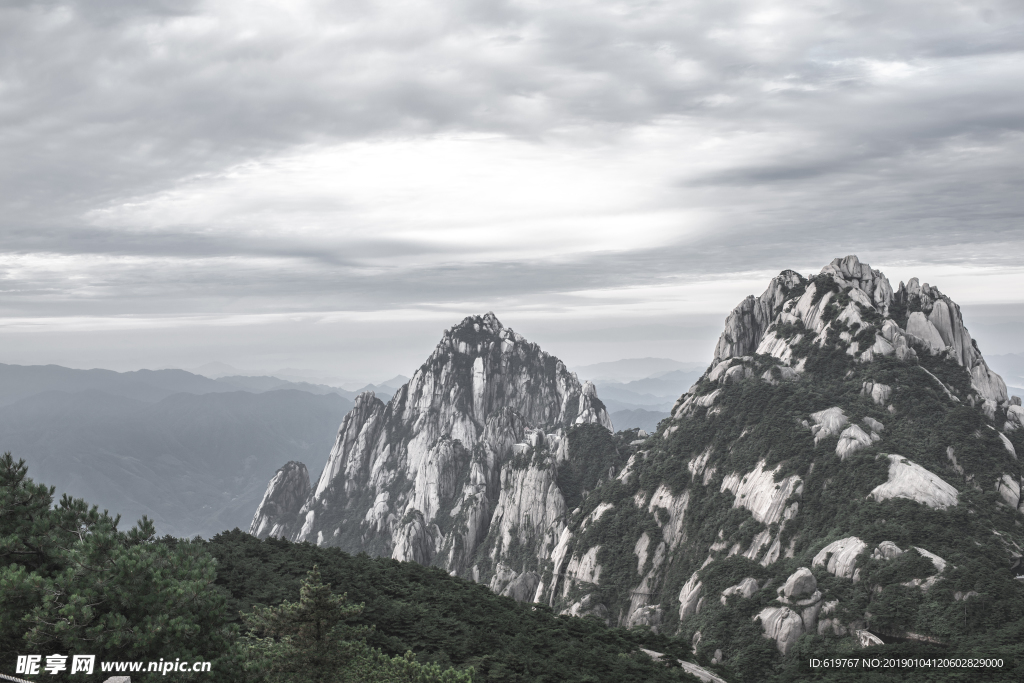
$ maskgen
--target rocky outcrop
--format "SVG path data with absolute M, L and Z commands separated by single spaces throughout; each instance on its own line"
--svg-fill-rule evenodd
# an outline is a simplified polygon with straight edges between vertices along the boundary
M 823 566 L 832 574 L 840 578 L 854 579 L 855 562 L 858 555 L 867 548 L 867 544 L 856 537 L 848 537 L 833 542 L 829 544 L 816 554 L 812 561 L 812 566 Z
M 782 304 L 791 290 L 801 283 L 802 278 L 796 272 L 786 270 L 772 280 L 763 294 L 758 297 L 749 296 L 727 317 L 724 330 L 716 346 L 714 357 L 716 362 L 726 358 L 751 355 L 762 342 L 765 331 L 777 316 Z
M 737 595 L 745 599 L 752 597 L 759 589 L 758 581 L 751 577 L 747 577 L 737 585 L 731 586 L 722 591 L 720 600 L 722 604 L 726 604 L 729 597 L 733 595 Z
M 294 525 L 300 510 L 310 494 L 311 487 L 307 467 L 302 463 L 292 461 L 287 463 L 275 473 L 254 516 L 249 532 L 258 538 L 283 537 L 286 529 Z
M 291 494 L 287 512 L 280 500 L 284 474 L 274 478 L 251 530 L 262 533 L 439 566 L 452 573 L 487 581 L 497 592 L 532 600 L 540 578 L 524 569 L 523 556 L 549 559 L 566 523 L 565 499 L 555 480 L 558 469 L 568 456 L 566 430 L 574 425 L 595 424 L 611 429 L 611 421 L 592 384 L 583 384 L 558 360 L 503 325 L 491 313 L 468 318 L 446 332 L 433 353 L 386 405 L 369 392 L 360 395 L 342 423 L 334 447 L 314 489 Z
M 892 498 L 904 498 L 916 501 L 933 508 L 941 509 L 957 505 L 959 498 L 957 490 L 935 474 L 899 455 L 887 455 L 890 462 L 887 482 L 871 490 L 871 496 L 879 502 Z
M 799 476 L 793 475 L 784 479 L 780 482 L 775 481 L 775 470 L 765 469 L 765 464 L 762 460 L 755 469 L 746 475 L 732 474 L 725 477 L 721 485 L 721 491 L 731 491 L 735 496 L 734 507 L 743 507 L 751 511 L 754 519 L 767 525 L 771 525 L 781 521 L 786 513 L 785 503 L 794 494 L 800 494 L 802 484 Z

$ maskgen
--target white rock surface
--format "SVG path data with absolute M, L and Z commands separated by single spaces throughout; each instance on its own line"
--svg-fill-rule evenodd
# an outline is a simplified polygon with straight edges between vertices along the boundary
M 751 577 L 747 577 L 738 584 L 729 587 L 722 591 L 720 600 L 723 605 L 727 603 L 728 596 L 737 595 L 745 599 L 749 599 L 760 589 L 757 580 Z
M 293 461 L 287 463 L 275 473 L 254 516 L 249 533 L 261 539 L 271 537 L 284 537 L 287 532 L 286 526 L 289 520 L 297 517 L 311 490 L 310 478 L 306 466 L 301 463 Z
M 958 504 L 958 494 L 955 488 L 930 471 L 899 455 L 887 455 L 890 462 L 887 482 L 873 489 L 870 494 L 878 502 L 892 498 L 904 498 L 916 501 L 933 508 L 944 509 Z
M 812 572 L 807 567 L 800 567 L 788 577 L 782 589 L 782 594 L 787 598 L 798 600 L 813 595 L 817 589 L 817 582 Z
M 780 521 L 783 517 L 786 510 L 785 503 L 794 493 L 802 493 L 802 481 L 799 476 L 793 475 L 777 482 L 774 480 L 777 469 L 765 470 L 765 461 L 760 461 L 754 470 L 744 475 L 734 473 L 724 477 L 720 491 L 730 491 L 735 495 L 734 507 L 743 507 L 749 510 L 757 521 L 770 525 Z
M 914 546 L 914 549 L 930 560 L 931 560 L 936 569 L 941 573 L 945 570 L 947 563 L 944 559 L 920 547 Z
M 896 558 L 902 554 L 903 552 L 894 542 L 886 540 L 881 542 L 872 553 L 872 559 L 879 560 L 891 560 Z
M 852 579 L 854 575 L 856 557 L 868 547 L 863 541 L 856 537 L 848 537 L 833 542 L 829 544 L 816 554 L 812 561 L 812 566 L 823 566 L 832 574 L 840 578 Z
M 843 410 L 838 407 L 833 407 L 812 414 L 810 416 L 814 423 L 811 429 L 814 439 L 815 445 L 824 438 L 839 434 L 846 427 L 849 422 Z
M 1017 405 L 1010 405 L 1007 409 L 1007 420 L 1003 429 L 1008 433 L 1017 429 L 1024 428 L 1024 407 Z
M 842 461 L 857 451 L 872 445 L 873 441 L 870 435 L 865 432 L 857 425 L 849 425 L 841 434 L 835 452 Z
M 1017 509 L 1021 502 L 1021 489 L 1020 482 L 1010 474 L 1003 474 L 996 482 L 996 490 L 1004 502 L 1012 508 Z
M 430 357 L 386 405 L 369 392 L 357 397 L 353 410 L 345 417 L 326 467 L 296 514 L 267 515 L 265 508 L 252 530 L 266 535 L 277 524 L 277 534 L 293 540 L 318 540 L 353 552 L 372 547 L 397 559 L 438 564 L 452 573 L 464 576 L 480 575 L 480 566 L 471 571 L 472 559 L 488 537 L 497 541 L 488 551 L 493 563 L 503 562 L 506 550 L 513 544 L 542 559 L 549 558 L 563 531 L 566 515 L 564 500 L 554 480 L 557 464 L 569 456 L 565 428 L 589 422 L 611 428 L 610 420 L 592 384 L 583 384 L 560 363 L 489 315 L 467 318 L 446 332 Z M 442 513 L 455 522 L 438 525 Z
M 703 585 L 698 576 L 698 572 L 694 572 L 693 574 L 683 587 L 679 595 L 680 608 L 679 617 L 681 622 L 685 620 L 696 613 L 703 589 Z
M 760 619 L 765 637 L 774 640 L 780 653 L 786 655 L 805 632 L 802 616 L 788 607 L 783 606 L 779 607 L 767 607 L 757 614 L 755 618 Z
M 892 393 L 892 388 L 888 385 L 871 382 L 863 382 L 861 394 L 872 397 L 873 402 L 879 405 L 885 405 L 890 400 Z

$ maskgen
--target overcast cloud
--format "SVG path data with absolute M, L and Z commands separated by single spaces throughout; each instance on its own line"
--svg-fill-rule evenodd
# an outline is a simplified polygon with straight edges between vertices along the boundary
M 466 314 L 489 311 L 573 364 L 651 355 L 706 361 L 727 310 L 784 267 L 813 273 L 834 257 L 855 252 L 897 282 L 915 275 L 938 285 L 961 305 L 985 353 L 1024 351 L 1024 191 L 1024 4 L 1011 1 L 627 2 L 148 2 L 7 2 L 0 15 L 0 362 L 136 368 L 224 361 L 257 372 L 290 365 L 367 380 L 414 369 L 446 327 Z

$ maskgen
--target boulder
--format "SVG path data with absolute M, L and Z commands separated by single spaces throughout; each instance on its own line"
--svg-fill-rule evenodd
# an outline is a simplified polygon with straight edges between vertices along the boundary
M 945 350 L 946 345 L 939 332 L 934 325 L 923 312 L 918 311 L 910 314 L 908 320 L 906 328 L 907 334 L 922 348 L 927 350 L 932 356 Z
M 780 653 L 786 655 L 792 649 L 799 638 L 805 633 L 803 618 L 788 607 L 781 607 L 767 607 L 756 615 L 754 619 L 760 619 L 765 637 L 774 640 Z
M 848 423 L 848 420 L 843 410 L 838 407 L 833 407 L 811 414 L 811 418 L 814 423 L 811 429 L 814 438 L 815 446 L 821 440 L 830 436 L 839 434 Z
M 512 579 L 499 594 L 512 598 L 518 602 L 528 602 L 533 600 L 538 585 L 540 581 L 540 576 L 534 572 L 525 572 Z
M 814 594 L 817 588 L 817 582 L 812 572 L 808 568 L 802 567 L 789 576 L 782 589 L 784 596 L 791 599 L 798 599 L 810 596 Z
M 958 505 L 958 494 L 955 488 L 930 471 L 899 455 L 887 455 L 890 462 L 888 481 L 872 490 L 869 495 L 879 502 L 892 498 L 904 498 L 916 501 L 936 509 L 943 509 Z
M 759 589 L 758 581 L 751 577 L 747 577 L 738 584 L 728 587 L 722 592 L 720 600 L 723 605 L 725 605 L 729 596 L 734 595 L 740 595 L 743 599 L 748 599 L 754 595 Z
M 888 385 L 871 382 L 864 382 L 862 386 L 861 394 L 870 397 L 875 404 L 884 405 L 888 402 L 892 394 L 892 388 Z
M 850 579 L 854 577 L 856 558 L 868 545 L 856 537 L 848 537 L 832 542 L 816 554 L 812 561 L 812 566 L 825 566 L 826 570 L 837 577 Z
M 877 433 L 881 433 L 884 429 L 884 425 L 880 422 L 870 417 L 865 417 L 862 421 L 871 431 Z
M 841 434 L 835 452 L 842 461 L 857 451 L 872 445 L 873 439 L 857 425 L 849 425 Z
M 901 555 L 903 552 L 896 544 L 891 541 L 886 540 L 881 542 L 872 553 L 872 559 L 877 560 L 891 560 Z

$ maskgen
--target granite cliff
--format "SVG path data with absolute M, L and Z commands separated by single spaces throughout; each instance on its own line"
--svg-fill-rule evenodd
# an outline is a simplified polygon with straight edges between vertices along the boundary
M 610 431 L 611 422 L 591 383 L 581 384 L 562 362 L 504 326 L 491 314 L 468 318 L 446 332 L 433 353 L 386 405 L 369 392 L 360 395 L 345 417 L 329 460 L 314 487 L 300 463 L 288 463 L 273 478 L 249 531 L 259 537 L 273 536 L 440 566 L 451 573 L 486 581 L 497 591 L 505 590 L 523 600 L 537 579 L 511 571 L 502 559 L 510 552 L 548 558 L 565 524 L 566 500 L 556 481 L 559 469 L 569 467 L 567 430 L 589 423 Z

